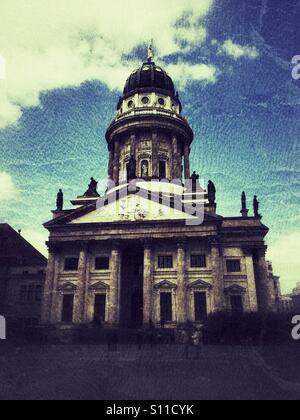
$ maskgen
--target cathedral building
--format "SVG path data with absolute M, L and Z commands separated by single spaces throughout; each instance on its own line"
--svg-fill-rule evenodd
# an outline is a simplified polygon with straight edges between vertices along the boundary
M 271 311 L 275 300 L 274 283 L 268 274 L 265 239 L 269 229 L 261 222 L 258 200 L 254 198 L 254 215 L 250 217 L 245 194 L 243 192 L 241 214 L 233 217 L 223 217 L 217 213 L 216 188 L 210 180 L 207 189 L 200 186 L 199 176 L 190 169 L 190 153 L 194 137 L 192 128 L 182 113 L 182 105 L 172 80 L 164 70 L 155 64 L 150 53 L 147 61 L 130 75 L 117 106 L 117 114 L 105 133 L 109 154 L 108 171 L 109 185 L 104 197 L 98 194 L 96 181 L 92 178 L 87 192 L 73 200 L 71 209 L 64 209 L 62 190 L 58 193 L 57 208 L 53 213 L 53 219 L 45 224 L 50 233 L 48 245 L 49 256 L 42 310 L 42 324 L 60 329 L 85 327 L 100 323 L 105 327 L 136 328 L 151 325 L 175 328 L 188 322 L 203 324 L 210 313 L 228 311 L 238 314 L 245 312 Z

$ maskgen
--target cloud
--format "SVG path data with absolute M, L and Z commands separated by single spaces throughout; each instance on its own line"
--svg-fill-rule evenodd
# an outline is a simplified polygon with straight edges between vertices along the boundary
M 240 59 L 241 58 L 256 59 L 259 57 L 259 53 L 256 47 L 254 46 L 244 46 L 234 43 L 231 39 L 227 40 L 219 47 L 219 51 L 221 54 L 225 54 L 231 57 L 236 60 Z
M 295 232 L 285 235 L 281 236 L 277 241 L 270 245 L 268 253 L 268 257 L 273 263 L 274 273 L 281 276 L 281 284 L 283 293 L 288 293 L 295 287 L 296 283 L 300 281 L 300 261 L 299 257 L 300 241 L 300 232 Z
M 153 38 L 158 57 L 163 58 L 169 55 L 188 51 L 196 45 L 201 45 L 205 40 L 207 35 L 204 23 L 204 19 L 213 7 L 214 0 L 153 0 L 149 2 L 140 2 L 136 0 L 113 0 L 109 2 L 105 0 L 1 0 L 0 11 L 0 56 L 4 56 L 6 63 L 6 81 L 0 81 L 0 129 L 15 123 L 21 118 L 23 108 L 39 106 L 40 93 L 62 88 L 77 87 L 88 80 L 100 80 L 111 89 L 121 89 L 132 68 L 141 63 L 124 60 L 124 55 L 129 54 L 142 44 L 146 44 Z M 206 71 L 196 66 L 192 74 Z
M 177 81 L 179 87 L 184 88 L 188 82 L 193 81 L 200 81 L 206 83 L 215 83 L 217 80 L 217 75 L 218 69 L 214 65 L 198 64 L 191 64 L 183 62 L 178 62 L 180 63 L 167 65 L 166 64 L 165 68 L 173 79 Z
M 14 198 L 16 194 L 16 189 L 13 182 L 12 177 L 8 174 L 4 172 L 0 172 L 0 201 L 5 201 L 10 200 Z
M 48 252 L 45 242 L 46 244 L 47 238 L 47 233 L 42 233 L 34 230 L 28 229 L 24 229 L 21 233 L 23 237 L 24 238 L 39 251 L 45 256 L 47 257 L 48 256 Z

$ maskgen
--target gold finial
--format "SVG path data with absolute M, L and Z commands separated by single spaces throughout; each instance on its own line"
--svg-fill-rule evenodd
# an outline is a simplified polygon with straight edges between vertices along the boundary
M 151 42 L 148 48 L 148 62 L 151 63 L 153 61 L 154 55 L 153 40 L 151 40 Z

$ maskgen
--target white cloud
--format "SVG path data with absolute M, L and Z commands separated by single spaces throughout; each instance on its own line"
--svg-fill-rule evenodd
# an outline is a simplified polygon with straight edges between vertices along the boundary
M 281 284 L 283 292 L 286 293 L 290 292 L 300 280 L 300 261 L 299 257 L 300 241 L 300 232 L 295 232 L 285 235 L 284 235 L 272 244 L 270 245 L 268 253 L 268 258 L 273 262 L 273 266 L 275 275 L 281 276 Z
M 207 83 L 215 83 L 217 79 L 217 68 L 213 65 L 199 64 L 195 64 L 195 65 L 183 62 L 178 63 L 164 66 L 169 73 L 172 78 L 178 82 L 178 87 L 184 88 L 189 81 L 201 81 Z
M 201 22 L 211 9 L 215 0 L 152 0 L 148 2 L 141 2 L 137 0 L 70 0 L 0 0 L 0 55 L 6 59 L 6 81 L 0 81 L 0 129 L 19 121 L 23 107 L 39 106 L 40 93 L 59 88 L 80 86 L 83 82 L 93 79 L 103 81 L 111 89 L 121 89 L 131 69 L 139 63 L 129 63 L 122 59 L 122 55 L 129 53 L 140 44 L 144 43 L 146 52 L 146 44 L 153 38 L 159 58 L 186 50 L 204 42 L 206 38 L 206 29 Z M 191 75 L 200 70 L 196 67 Z
M 14 185 L 12 177 L 8 174 L 4 172 L 0 172 L 0 201 L 4 201 L 9 200 L 14 198 L 16 194 L 16 189 Z
M 47 238 L 47 232 L 43 233 L 34 230 L 28 229 L 26 229 L 21 232 L 22 236 L 32 245 L 45 256 L 47 257 L 48 256 L 48 252 L 45 242 L 46 244 Z
M 231 39 L 227 40 L 221 45 L 219 49 L 220 53 L 222 53 L 228 55 L 236 60 L 243 58 L 255 59 L 259 57 L 259 53 L 256 47 L 252 46 L 244 46 L 234 43 Z

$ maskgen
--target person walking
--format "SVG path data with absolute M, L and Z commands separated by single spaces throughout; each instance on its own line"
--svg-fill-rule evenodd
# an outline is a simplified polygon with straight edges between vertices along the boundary
M 137 340 L 138 350 L 141 351 L 143 346 L 144 336 L 143 338 L 143 334 L 140 330 L 137 335 Z
M 194 332 L 191 338 L 192 338 L 192 342 L 193 346 L 195 349 L 196 356 L 196 360 L 199 360 L 200 358 L 200 350 L 203 345 L 203 332 L 201 328 L 197 328 Z
M 191 340 L 190 339 L 190 335 L 189 331 L 185 329 L 184 331 L 183 329 L 183 337 L 184 351 L 185 359 L 188 360 L 189 358 L 189 349 Z

